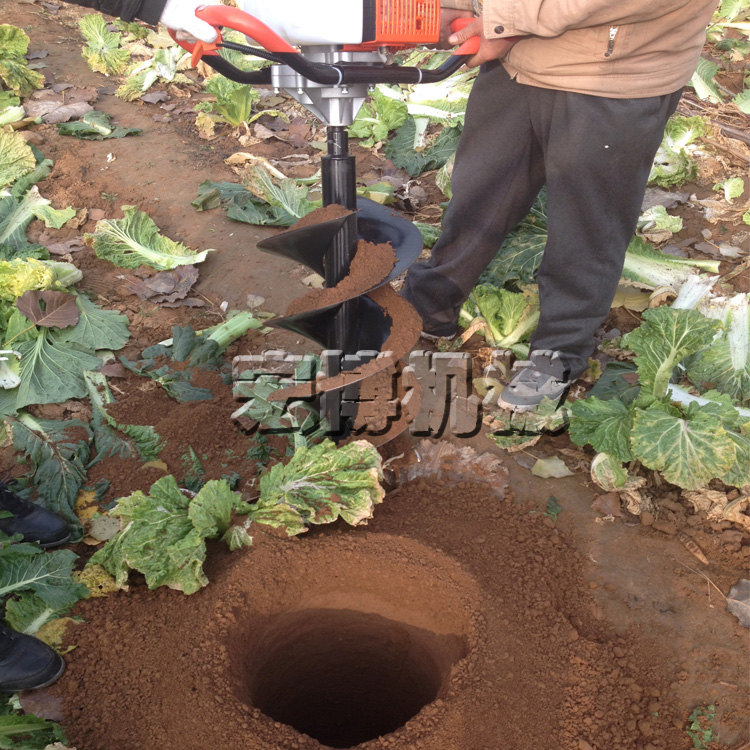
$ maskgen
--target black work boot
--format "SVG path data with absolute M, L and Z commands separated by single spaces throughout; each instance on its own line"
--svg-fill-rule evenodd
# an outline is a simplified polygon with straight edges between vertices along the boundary
M 9 535 L 22 534 L 24 542 L 39 542 L 40 546 L 44 548 L 57 546 L 66 543 L 71 535 L 70 530 L 65 521 L 55 514 L 39 505 L 26 501 L 10 490 L 8 486 L 4 481 L 0 481 L 0 512 L 9 511 L 13 516 L 0 518 L 0 530 Z
M 0 624 L 0 692 L 12 693 L 23 690 L 33 690 L 45 687 L 56 681 L 65 670 L 65 663 L 61 656 L 40 640 L 32 636 L 21 634 Z

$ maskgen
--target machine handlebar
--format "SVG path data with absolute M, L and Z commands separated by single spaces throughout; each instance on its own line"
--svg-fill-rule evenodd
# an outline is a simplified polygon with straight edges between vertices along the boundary
M 197 17 L 217 28 L 217 40 L 211 44 L 199 41 L 193 43 L 178 39 L 171 29 L 170 34 L 179 45 L 192 54 L 191 62 L 194 67 L 201 59 L 227 78 L 242 83 L 259 85 L 271 83 L 270 68 L 250 72 L 241 70 L 220 56 L 218 51 L 223 47 L 229 48 L 268 59 L 288 66 L 306 79 L 321 85 L 373 84 L 406 84 L 429 83 L 443 80 L 459 69 L 479 48 L 479 37 L 472 37 L 457 48 L 451 57 L 439 67 L 433 70 L 396 65 L 339 63 L 332 65 L 312 62 L 257 18 L 237 8 L 221 5 L 209 5 L 196 10 Z M 223 27 L 239 31 L 262 46 L 262 51 L 250 46 L 224 42 L 220 34 Z

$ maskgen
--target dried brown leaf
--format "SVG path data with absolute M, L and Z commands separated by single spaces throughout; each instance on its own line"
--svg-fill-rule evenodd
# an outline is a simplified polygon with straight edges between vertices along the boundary
M 54 255 L 64 255 L 79 251 L 85 248 L 85 243 L 82 237 L 73 237 L 75 238 L 61 242 L 46 245 L 47 250 Z
M 166 302 L 171 303 L 186 297 L 198 278 L 198 269 L 194 266 L 189 265 L 179 267 L 171 271 L 161 272 L 150 276 L 142 280 L 137 279 L 133 274 L 124 277 L 130 288 L 131 293 L 136 294 L 139 298 L 157 303 Z
M 76 296 L 65 292 L 47 291 L 27 291 L 17 300 L 16 305 L 19 311 L 26 317 L 38 326 L 65 328 L 78 324 L 80 313 L 76 303 Z
M 100 369 L 101 373 L 108 377 L 126 377 L 127 373 L 123 365 L 118 362 L 114 362 L 112 363 L 103 365 Z
M 143 95 L 140 100 L 149 103 L 157 103 L 166 101 L 170 98 L 167 93 L 163 91 L 154 91 Z
M 260 138 L 262 140 L 266 140 L 275 137 L 275 133 L 261 123 L 255 123 L 253 129 L 253 133 L 256 138 Z
M 79 101 L 68 103 L 63 103 L 63 96 L 59 96 L 57 99 L 51 100 L 28 101 L 23 104 L 29 117 L 41 117 L 44 122 L 54 124 L 66 122 L 73 119 L 78 119 L 87 113 L 93 110 L 93 107 L 85 101 Z
M 64 714 L 61 697 L 49 689 L 44 689 L 37 691 L 22 691 L 19 695 L 19 699 L 21 706 L 26 713 L 31 713 L 38 717 L 52 721 L 63 721 Z

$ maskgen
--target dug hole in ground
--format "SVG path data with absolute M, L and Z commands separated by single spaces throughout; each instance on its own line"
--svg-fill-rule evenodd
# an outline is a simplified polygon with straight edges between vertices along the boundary
M 596 497 L 584 473 L 557 480 L 541 480 L 480 435 L 472 440 L 425 444 L 421 449 L 432 457 L 429 474 L 410 466 L 363 529 L 335 525 L 291 539 L 254 532 L 254 548 L 230 554 L 210 545 L 205 570 L 211 584 L 191 597 L 166 589 L 150 592 L 136 577 L 129 591 L 78 605 L 86 623 L 69 630 L 68 670 L 49 695 L 61 699 L 70 746 L 83 750 L 204 750 L 212 746 L 250 750 L 337 748 L 455 750 L 679 750 L 697 747 L 685 731 L 695 707 L 714 705 L 716 740 L 703 748 L 741 748 L 748 740 L 748 632 L 725 609 L 725 600 L 706 578 L 723 591 L 747 574 L 746 546 L 727 522 L 704 526 L 691 535 L 711 563 L 703 566 L 678 539 L 677 531 L 697 526 L 688 510 L 672 501 L 660 530 L 616 518 L 606 521 L 591 506 Z M 56 165 L 43 190 L 54 205 L 96 209 L 99 216 L 119 219 L 121 205 L 135 205 L 149 213 L 163 233 L 194 248 L 217 248 L 201 267 L 196 290 L 207 306 L 164 308 L 133 297 L 121 271 L 84 248 L 74 258 L 84 273 L 83 285 L 105 306 L 125 312 L 132 321 L 128 357 L 169 336 L 172 324 L 201 328 L 217 322 L 220 302 L 242 309 L 249 293 L 265 296 L 264 308 L 279 315 L 306 290 L 299 281 L 308 271 L 255 250 L 255 243 L 274 232 L 227 221 L 222 211 L 196 213 L 190 204 L 203 180 L 237 180 L 223 160 L 237 148 L 221 139 L 208 143 L 197 138 L 189 110 L 167 117 L 157 104 L 130 104 L 103 93 L 95 106 L 125 126 L 143 128 L 141 137 L 93 143 L 58 137 L 53 126 L 36 128 L 35 143 Z M 161 459 L 177 467 L 187 442 L 204 458 L 204 468 L 249 470 L 225 456 L 245 454 L 244 439 L 228 418 L 235 407 L 229 387 L 209 378 L 213 401 L 178 405 L 151 382 L 124 373 L 118 380 L 118 422 L 153 425 L 172 448 Z M 46 79 L 102 87 L 103 77 L 89 70 L 80 54 L 79 10 L 63 7 L 56 14 L 2 0 L 3 21 L 27 29 L 35 48 L 48 48 Z M 94 468 L 113 483 L 108 501 L 137 489 L 146 490 L 164 472 L 111 458 Z M 274 349 L 304 352 L 308 345 L 292 333 L 246 336 L 231 355 Z M 252 147 L 259 156 L 280 157 L 296 151 L 290 144 L 269 139 Z M 39 408 L 39 417 L 70 416 L 70 405 Z M 52 231 L 60 241 L 95 227 L 92 218 L 81 228 Z M 552 495 L 562 510 L 547 512 Z M 75 545 L 77 554 L 90 555 L 85 545 Z

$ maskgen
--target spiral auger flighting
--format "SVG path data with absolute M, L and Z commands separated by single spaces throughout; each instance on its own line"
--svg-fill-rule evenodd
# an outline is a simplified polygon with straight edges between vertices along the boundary
M 412 223 L 385 207 L 356 197 L 355 159 L 349 152 L 347 130 L 374 84 L 415 84 L 441 81 L 459 69 L 478 48 L 478 37 L 463 44 L 441 66 L 431 70 L 387 64 L 387 50 L 437 43 L 440 33 L 440 0 L 331 0 L 330 13 L 322 13 L 318 4 L 302 0 L 241 0 L 242 9 L 217 4 L 197 9 L 196 16 L 217 28 L 217 40 L 213 44 L 177 42 L 192 53 L 194 66 L 200 60 L 235 82 L 281 88 L 327 125 L 328 154 L 322 158 L 323 207 L 340 206 L 342 214 L 298 226 L 258 244 L 258 248 L 303 264 L 325 277 L 324 289 L 294 302 L 286 316 L 272 324 L 309 338 L 329 352 L 324 363 L 325 376 L 312 382 L 276 391 L 272 400 L 321 398 L 321 410 L 331 424 L 333 435 L 343 439 L 366 428 L 371 442 L 383 442 L 404 430 L 419 407 L 419 390 L 414 384 L 408 394 L 399 392 L 396 381 L 401 361 L 417 342 L 422 324 L 416 311 L 392 289 L 389 283 L 416 261 L 422 249 L 422 236 Z M 267 59 L 276 64 L 258 71 L 244 72 L 219 55 L 221 47 Z M 236 29 L 261 46 L 255 47 L 222 41 L 221 27 Z
M 419 337 L 421 322 L 413 308 L 393 291 L 389 284 L 419 258 L 423 244 L 420 232 L 411 222 L 384 206 L 356 196 L 354 157 L 349 154 L 346 129 L 340 126 L 328 126 L 328 155 L 322 158 L 323 205 L 340 207 L 338 216 L 292 229 L 259 243 L 259 249 L 301 263 L 324 277 L 324 289 L 314 291 L 292 303 L 286 316 L 273 322 L 274 326 L 294 332 L 314 341 L 330 353 L 324 363 L 326 376 L 314 382 L 314 394 L 308 385 L 282 389 L 274 397 L 280 400 L 321 396 L 321 410 L 326 416 L 334 433 L 342 437 L 369 427 L 370 437 L 389 439 L 406 427 L 406 406 L 390 414 L 386 424 L 367 425 L 367 416 L 352 405 L 372 404 L 363 381 L 376 378 L 371 385 L 386 402 L 398 398 L 396 380 L 400 361 L 411 349 Z M 342 419 L 340 408 L 342 397 L 348 404 L 347 421 Z

